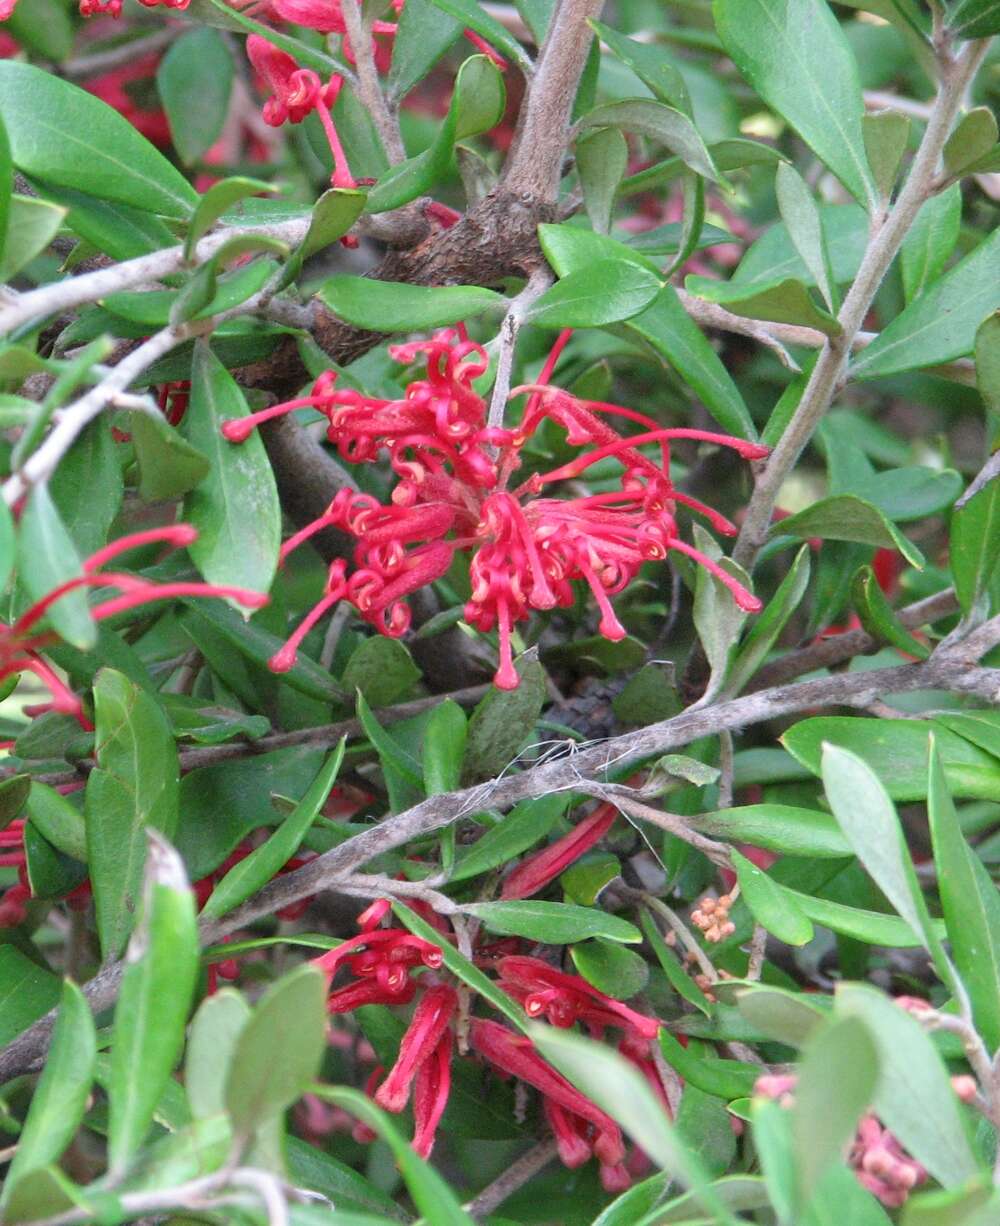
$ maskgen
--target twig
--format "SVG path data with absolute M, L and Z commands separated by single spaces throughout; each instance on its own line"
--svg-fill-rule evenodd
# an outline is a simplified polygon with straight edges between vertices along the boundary
M 382 90 L 372 51 L 372 21 L 375 10 L 372 8 L 372 15 L 363 17 L 358 0 L 342 0 L 341 9 L 346 30 L 355 57 L 360 99 L 373 121 L 390 163 L 394 165 L 406 160 L 406 153 L 397 119 L 390 111 Z
M 555 1140 L 550 1138 L 538 1143 L 507 1167 L 500 1175 L 465 1206 L 468 1213 L 477 1220 L 487 1216 L 537 1174 L 555 1158 L 558 1152 Z
M 993 453 L 965 491 L 955 503 L 955 509 L 960 510 L 978 493 L 992 481 L 1000 477 L 1000 448 Z
M 499 333 L 499 347 L 495 380 L 488 415 L 488 424 L 492 427 L 503 427 L 505 410 L 510 391 L 514 355 L 518 333 L 526 315 L 532 305 L 552 283 L 552 275 L 547 269 L 539 268 L 532 273 L 525 287 L 511 303 L 507 314 L 502 321 Z
M 775 503 L 784 480 L 807 445 L 840 386 L 853 345 L 881 283 L 924 202 L 931 196 L 937 166 L 968 86 L 985 56 L 989 40 L 972 41 L 956 60 L 941 58 L 941 82 L 930 117 L 905 184 L 888 214 L 873 217 L 871 236 L 858 272 L 838 316 L 840 335 L 828 339 L 820 352 L 797 409 L 759 477 L 732 555 L 737 563 L 750 570 L 768 534 Z
M 648 822 L 684 841 L 705 855 L 720 867 L 731 868 L 731 860 L 728 847 L 691 829 L 682 817 L 653 807 L 643 802 L 632 793 L 632 789 L 616 785 L 605 785 L 594 783 L 581 783 L 577 789 L 614 805 L 626 816 Z
M 644 904 L 655 911 L 664 918 L 671 929 L 678 937 L 688 952 L 697 963 L 702 973 L 711 985 L 719 980 L 718 972 L 704 950 L 695 938 L 688 927 L 668 904 L 652 895 L 644 894 L 642 898 Z
M 733 795 L 734 769 L 734 750 L 732 733 L 723 730 L 719 737 L 719 747 L 720 751 L 719 764 L 720 773 L 718 783 L 718 808 L 723 809 L 731 807 Z
M 761 924 L 755 923 L 749 949 L 748 968 L 746 974 L 747 980 L 759 980 L 762 972 L 766 951 L 767 931 Z
M 59 74 L 72 80 L 81 80 L 131 64 L 144 57 L 157 52 L 168 46 L 184 32 L 186 27 L 180 23 L 167 25 L 148 35 L 127 41 L 109 49 L 70 59 L 59 66 Z

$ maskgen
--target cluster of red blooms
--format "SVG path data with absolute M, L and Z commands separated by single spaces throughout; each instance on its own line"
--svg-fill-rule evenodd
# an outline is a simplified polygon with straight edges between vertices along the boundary
M 858 1181 L 887 1207 L 896 1208 L 904 1204 L 912 1190 L 927 1180 L 927 1170 L 905 1151 L 893 1133 L 883 1127 L 875 1115 L 867 1112 L 860 1121 L 848 1155 L 848 1164 L 855 1171 Z M 756 1094 L 775 1101 L 785 1108 L 793 1106 L 797 1076 L 793 1074 L 778 1074 L 759 1077 L 754 1088 Z
M 351 972 L 351 981 L 329 992 L 328 1011 L 342 1014 L 367 1004 L 399 1005 L 419 997 L 392 1070 L 376 1067 L 366 1087 L 376 1103 L 391 1112 L 402 1112 L 412 1096 L 415 1125 L 413 1147 L 424 1158 L 432 1152 L 437 1128 L 448 1102 L 459 995 L 438 973 L 443 965 L 442 947 L 402 929 L 380 926 L 391 905 L 380 899 L 359 916 L 359 933 L 315 961 L 332 981 L 342 967 Z M 563 1163 L 576 1168 L 594 1155 L 600 1163 L 602 1183 L 610 1191 L 627 1188 L 632 1178 L 624 1165 L 625 1145 L 619 1126 L 556 1071 L 536 1051 L 531 1040 L 494 1021 L 476 1017 L 469 1022 L 470 1047 L 504 1078 L 513 1077 L 538 1090 Z M 566 1028 L 580 1021 L 598 1038 L 610 1025 L 625 1031 L 619 1049 L 656 1084 L 661 1101 L 667 1102 L 648 1050 L 660 1024 L 599 991 L 580 977 L 563 973 L 535 957 L 508 955 L 493 959 L 485 947 L 476 961 L 498 971 L 500 988 L 523 1004 L 530 1017 L 546 1017 L 552 1024 Z M 442 943 L 453 938 L 441 919 L 426 905 L 417 902 L 413 906 L 440 931 Z M 364 1125 L 353 1129 L 358 1140 L 372 1139 Z M 505 948 L 518 942 L 502 942 Z
M 446 574 L 456 551 L 472 551 L 466 620 L 482 632 L 498 630 L 500 664 L 494 683 L 508 690 L 518 685 L 511 644 L 513 627 L 533 610 L 572 606 L 576 581 L 587 583 L 601 611 L 600 633 L 615 641 L 626 635 L 608 599 L 632 581 L 644 562 L 663 559 L 671 549 L 691 557 L 727 586 L 742 609 L 758 611 L 761 603 L 732 576 L 679 537 L 674 511 L 679 502 L 705 515 L 717 530 L 730 536 L 736 529 L 723 515 L 673 488 L 669 471 L 669 440 L 687 438 L 729 446 L 749 460 L 766 456 L 767 448 L 734 437 L 686 428 L 665 429 L 649 417 L 617 405 L 584 401 L 546 383 L 568 334 L 562 334 L 538 382 L 512 391 L 529 397 L 518 428 L 490 424 L 487 405 L 472 384 L 488 367 L 486 352 L 459 327 L 437 333 L 433 339 L 392 346 L 389 354 L 404 364 L 426 354 L 428 377 L 410 382 L 403 399 L 391 401 L 336 387 L 336 372 L 327 371 L 317 379 L 309 395 L 224 424 L 222 433 L 232 442 L 242 442 L 261 422 L 304 407 L 314 407 L 328 418 L 327 437 L 350 463 L 374 462 L 385 454 L 398 480 L 389 506 L 348 489 L 340 491 L 323 515 L 284 543 L 283 558 L 322 528 L 335 525 L 357 538 L 354 573 L 339 558 L 330 566 L 325 594 L 270 663 L 275 672 L 289 670 L 304 636 L 335 603 L 347 599 L 370 624 L 387 636 L 401 636 L 411 624 L 405 597 Z M 590 448 L 568 463 L 512 486 L 523 447 L 547 420 L 562 427 L 571 445 Z M 616 490 L 566 499 L 543 496 L 547 486 L 574 478 L 605 457 L 616 457 L 624 468 Z M 607 415 L 639 423 L 644 432 L 626 438 L 606 423 Z M 657 463 L 636 448 L 655 443 L 661 448 Z

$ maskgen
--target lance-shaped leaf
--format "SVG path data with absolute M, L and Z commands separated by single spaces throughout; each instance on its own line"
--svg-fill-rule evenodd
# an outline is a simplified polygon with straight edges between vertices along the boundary
M 642 938 L 637 928 L 626 920 L 593 907 L 533 900 L 469 903 L 462 910 L 481 920 L 489 930 L 505 935 L 520 936 L 543 943 L 568 944 L 599 936 L 626 943 L 639 943 Z
M 826 304 L 831 311 L 836 310 L 835 289 L 829 256 L 822 229 L 819 209 L 809 187 L 791 164 L 782 162 L 777 167 L 775 179 L 776 194 L 781 215 L 793 244 L 820 290 Z
M 306 834 L 315 821 L 334 784 L 342 762 L 347 738 L 342 738 L 336 749 L 331 753 L 306 793 L 292 812 L 270 838 L 233 866 L 216 886 L 201 912 L 204 917 L 216 918 L 232 910 L 271 880 L 294 855 Z
M 702 276 L 692 275 L 686 278 L 685 285 L 689 292 L 708 301 L 721 305 L 734 314 L 762 320 L 812 327 L 830 336 L 838 336 L 842 328 L 835 318 L 817 304 L 804 283 L 796 278 L 776 278 L 747 285 L 739 281 L 725 282 Z
M 110 1069 L 108 1143 L 110 1173 L 120 1178 L 144 1141 L 183 1044 L 184 1030 L 198 972 L 198 941 L 194 899 L 179 856 L 159 833 L 147 831 L 149 846 L 142 902 L 142 913 L 126 954 L 126 965 L 115 1013 Z
M 856 573 L 851 584 L 852 600 L 862 626 L 879 643 L 887 643 L 908 654 L 920 659 L 926 659 L 930 652 L 928 646 L 917 639 L 902 625 L 881 588 L 871 566 L 864 566 Z
M 968 501 L 955 510 L 951 518 L 949 559 L 957 598 L 964 612 L 971 613 L 987 591 L 1000 561 L 1000 552 L 997 548 L 997 541 L 1000 537 L 1000 480 L 994 478 Z
M 82 574 L 82 565 L 77 551 L 46 486 L 42 485 L 31 491 L 21 517 L 18 544 L 19 577 L 32 600 L 38 600 L 68 580 Z M 81 589 L 66 594 L 53 603 L 47 614 L 47 620 L 66 642 L 82 650 L 90 649 L 96 644 L 97 630 L 90 613 L 86 596 Z
M 589 112 L 579 123 L 580 132 L 596 128 L 615 127 L 644 136 L 665 146 L 677 155 L 694 172 L 715 182 L 720 181 L 717 168 L 700 134 L 689 117 L 675 108 L 653 100 L 636 98 L 604 104 Z
M 77 985 L 68 979 L 64 983 L 59 1010 L 44 1066 L 18 1139 L 15 1155 L 7 1171 L 0 1201 L 0 1209 L 8 1202 L 18 1180 L 31 1171 L 57 1161 L 73 1137 L 85 1113 L 94 1075 L 97 1043 L 94 1024 L 89 1005 Z
M 736 694 L 744 687 L 761 665 L 801 601 L 808 586 L 810 574 L 809 546 L 803 544 L 772 598 L 767 603 L 761 614 L 753 620 L 750 629 L 733 662 L 726 682 L 726 693 Z
M 139 898 L 149 828 L 155 828 L 168 837 L 173 835 L 178 815 L 179 762 L 169 723 L 156 700 L 118 671 L 103 668 L 98 674 L 94 688 L 97 768 L 88 777 L 85 796 L 87 851 L 101 948 L 106 960 L 119 955 L 132 929 Z
M 225 37 L 219 31 L 204 26 L 187 31 L 173 43 L 160 63 L 156 73 L 157 90 L 168 119 L 172 141 L 185 166 L 190 166 L 218 140 L 226 120 L 234 75 L 234 64 L 232 51 Z
M 791 535 L 804 539 L 817 536 L 825 540 L 850 541 L 875 547 L 899 550 L 914 567 L 923 568 L 925 560 L 919 549 L 903 535 L 880 509 L 870 502 L 851 494 L 837 494 L 819 500 L 805 509 L 782 520 L 772 527 L 772 536 Z
M 561 279 L 541 296 L 531 307 L 525 317 L 526 321 L 538 326 L 558 329 L 603 326 L 631 318 L 649 305 L 663 287 L 659 276 L 629 259 L 616 260 L 601 260 L 586 268 L 577 269 Z
M 812 924 L 799 908 L 791 894 L 745 857 L 734 849 L 731 853 L 742 895 L 755 920 L 780 940 L 791 945 L 803 945 L 812 940 L 814 933 Z
M 957 183 L 928 199 L 921 207 L 903 242 L 900 252 L 900 265 L 906 302 L 910 303 L 939 277 L 952 253 L 958 240 L 961 226 L 962 202 L 961 186 Z

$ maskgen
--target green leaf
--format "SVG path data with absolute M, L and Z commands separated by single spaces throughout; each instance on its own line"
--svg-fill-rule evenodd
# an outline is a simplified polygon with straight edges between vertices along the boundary
M 58 850 L 81 862 L 86 862 L 87 856 L 86 828 L 83 816 L 73 804 L 55 789 L 35 779 L 30 786 L 30 793 L 27 797 L 27 814 L 31 824 Z M 7 782 L 8 786 L 28 776 L 16 776 Z M 2 796 L 6 798 L 6 788 Z
M 658 276 L 635 263 L 623 260 L 602 260 L 588 268 L 575 270 L 560 280 L 548 290 L 529 308 L 524 320 L 537 326 L 560 329 L 603 326 L 631 318 L 649 305 L 661 290 L 662 282 Z
M 37 67 L 8 59 L 0 62 L 0 102 L 8 132 L 14 164 L 25 173 L 102 198 L 182 219 L 189 217 L 198 196 L 180 173 L 125 119 L 93 95 Z
M 74 1135 L 84 1115 L 93 1081 L 96 1058 L 96 1033 L 89 1006 L 78 986 L 68 979 L 64 981 L 59 1011 L 44 1065 L 19 1136 L 16 1151 L 6 1174 L 0 1206 L 8 1202 L 16 1183 L 28 1172 L 57 1162 Z
M 469 721 L 464 764 L 465 781 L 471 783 L 492 778 L 508 767 L 531 735 L 546 698 L 545 673 L 533 655 L 526 655 L 517 662 L 516 667 L 521 680 L 517 689 L 508 691 L 492 688 L 474 709 Z
M 10 509 L 4 504 L 0 509 L 0 589 L 5 590 L 9 581 L 14 568 L 17 554 L 17 543 L 14 522 Z
M 827 743 L 823 748 L 821 769 L 827 798 L 836 819 L 859 859 L 895 909 L 916 933 L 921 933 L 941 980 L 954 989 L 954 970 L 934 929 L 895 808 L 877 776 L 863 760 L 849 751 Z
M 31 776 L 27 774 L 17 774 L 0 780 L 0 830 L 4 829 L 13 820 L 20 814 L 28 799 L 33 785 Z
M 707 1017 L 711 1015 L 711 1005 L 704 993 L 687 973 L 667 945 L 651 913 L 643 908 L 640 917 L 642 929 L 653 950 L 670 985 L 680 996 L 702 1012 Z
M 66 209 L 42 200 L 15 195 L 9 199 L 5 223 L 6 227 L 2 255 L 0 259 L 0 281 L 9 282 L 27 264 L 46 249 L 58 231 L 66 215 Z
M 194 1119 L 208 1119 L 225 1111 L 225 1086 L 238 1038 L 251 1016 L 251 1008 L 240 993 L 229 987 L 204 999 L 194 1015 L 189 1030 L 184 1072 L 185 1089 Z
M 956 183 L 925 201 L 903 242 L 900 253 L 900 263 L 906 303 L 910 303 L 939 278 L 958 241 L 961 226 L 962 200 L 961 186 Z
M 56 1005 L 61 997 L 58 977 L 9 943 L 0 944 L 0 1043 L 7 1044 Z
M 449 881 L 458 882 L 476 876 L 505 864 L 546 837 L 558 818 L 564 813 L 572 798 L 570 793 L 556 793 L 519 802 L 504 818 L 488 829 L 476 842 L 461 850 Z
M 890 200 L 907 146 L 910 132 L 910 120 L 906 115 L 892 109 L 864 114 L 862 121 L 866 155 L 879 196 L 884 201 Z
M 990 151 L 997 144 L 999 133 L 996 119 L 989 107 L 981 106 L 968 111 L 953 130 L 944 147 L 943 158 L 946 171 L 952 176 L 959 176 Z
M 1000 561 L 1000 551 L 996 546 L 1000 529 L 1000 481 L 993 479 L 966 503 L 955 510 L 951 518 L 949 560 L 957 597 L 964 613 L 970 614 L 987 591 Z
M 594 128 L 617 127 L 646 137 L 663 145 L 677 155 L 694 172 L 714 182 L 719 182 L 719 175 L 710 153 L 692 120 L 681 111 L 654 100 L 635 98 L 603 104 L 586 114 L 577 126 L 581 132 Z
M 864 1023 L 860 1019 L 848 1017 L 831 1021 L 809 1040 L 799 1069 L 792 1118 L 792 1131 L 802 1205 L 809 1204 L 829 1166 L 839 1159 L 853 1136 L 860 1118 L 868 1108 L 874 1095 L 879 1068 L 877 1048 Z
M 261 180 L 237 176 L 223 179 L 209 187 L 200 200 L 189 225 L 184 246 L 184 258 L 191 262 L 197 244 L 220 217 L 239 201 L 263 192 L 271 193 L 277 190 L 274 186 Z M 201 30 L 185 35 L 174 44 L 164 61 L 164 65 L 186 40 L 200 34 L 210 33 L 217 38 L 213 31 Z M 226 58 L 231 62 L 231 58 L 226 50 Z
M 648 981 L 649 972 L 647 964 L 641 956 L 621 945 L 603 938 L 596 939 L 571 946 L 570 953 L 577 972 L 592 985 L 607 995 L 619 1000 L 626 1000 L 643 990 Z
M 722 686 L 743 624 L 748 614 L 737 605 L 729 588 L 703 567 L 697 567 L 693 607 L 693 622 L 711 671 L 709 686 L 713 692 Z M 694 527 L 694 543 L 699 550 L 748 588 L 751 581 L 745 571 L 730 559 L 724 557 L 714 539 L 697 523 Z
M 350 1113 L 374 1131 L 388 1146 L 402 1175 L 413 1202 L 424 1219 L 435 1226 L 474 1226 L 473 1219 L 467 1214 L 442 1176 L 415 1153 L 411 1146 L 399 1133 L 387 1114 L 381 1110 L 364 1093 L 348 1088 L 317 1085 L 309 1088 L 318 1097 Z
M 172 141 L 183 163 L 189 167 L 219 139 L 226 119 L 234 75 L 233 57 L 225 37 L 215 29 L 201 27 L 187 31 L 169 47 L 156 72 L 156 84 L 170 127 Z
M 144 1141 L 183 1044 L 185 1023 L 194 992 L 198 966 L 198 939 L 194 899 L 179 856 L 157 832 L 148 830 L 149 846 L 140 920 L 130 943 L 116 1008 L 109 1087 L 108 1158 L 111 1177 L 119 1179 Z
M 607 234 L 610 228 L 616 190 L 627 167 L 628 155 L 627 143 L 621 132 L 613 127 L 597 130 L 576 142 L 575 148 L 577 169 L 583 193 L 585 208 L 596 232 Z
M 681 1143 L 663 1107 L 639 1072 L 621 1056 L 604 1045 L 549 1026 L 532 1025 L 528 1031 L 538 1050 L 558 1071 L 616 1121 L 659 1166 L 692 1191 L 696 1199 L 720 1226 L 735 1226 L 736 1219 L 715 1193 L 699 1160 L 693 1152 Z
M 415 0 L 415 3 L 405 5 L 399 14 L 397 31 L 393 40 L 392 57 L 387 82 L 387 92 L 391 100 L 399 101 L 429 72 L 431 68 L 459 37 L 462 30 L 462 23 L 448 16 L 434 6 L 431 0 Z
M 82 574 L 82 563 L 46 485 L 34 487 L 28 498 L 20 519 L 18 538 L 18 576 L 33 601 L 38 601 L 65 582 Z M 84 591 L 78 589 L 67 593 L 54 602 L 47 611 L 46 620 L 66 642 L 81 650 L 93 649 L 97 640 L 97 627 L 90 615 L 88 603 Z
M 789 535 L 808 540 L 813 537 L 829 540 L 851 541 L 879 548 L 898 550 L 915 567 L 922 568 L 925 560 L 920 552 L 873 503 L 851 494 L 839 494 L 818 500 L 804 510 L 782 520 L 772 528 L 772 536 Z
M 601 893 L 621 872 L 621 864 L 618 858 L 609 852 L 596 851 L 585 855 L 574 863 L 560 875 L 559 880 L 565 896 L 565 900 L 585 907 L 593 907 Z
M 116 260 L 135 258 L 174 244 L 177 237 L 158 216 L 146 210 L 131 207 L 122 203 L 103 200 L 86 193 L 33 178 L 33 182 L 42 196 L 67 210 L 65 225 L 83 240 Z
M 924 800 L 926 796 L 927 726 L 920 721 L 842 717 L 816 717 L 799 722 L 781 736 L 781 742 L 793 756 L 815 775 L 819 775 L 822 744 L 827 741 L 850 750 L 871 767 L 892 799 L 897 801 Z M 947 781 L 952 793 L 960 796 L 1000 800 L 1000 762 L 993 756 L 941 726 L 936 735 Z
M 971 1001 L 976 1027 L 991 1052 L 1000 1047 L 1000 896 L 983 863 L 964 839 L 932 735 L 928 787 L 928 813 L 940 897 L 953 959 L 959 975 Z
M 959 0 L 951 12 L 948 24 L 953 36 L 959 39 L 977 39 L 1000 33 L 1000 2 L 996 0 Z
M 5 30 L 22 46 L 35 52 L 44 59 L 60 62 L 68 58 L 72 51 L 75 31 L 74 23 L 69 11 L 56 0 L 23 0 L 15 8 L 5 23 Z
M 899 650 L 920 659 L 927 659 L 931 650 L 903 627 L 883 592 L 870 565 L 859 569 L 852 581 L 851 589 L 852 601 L 862 626 L 878 643 L 890 644 Z
M 131 435 L 139 470 L 139 494 L 143 500 L 151 502 L 175 498 L 186 493 L 200 483 L 210 471 L 210 464 L 205 455 L 192 445 L 159 414 L 135 412 L 131 415 Z
M 793 244 L 809 271 L 812 280 L 817 284 L 829 310 L 836 310 L 835 290 L 830 262 L 823 235 L 820 216 L 816 201 L 802 177 L 789 163 L 781 162 L 776 169 L 775 187 L 779 210 Z
M 805 284 L 796 278 L 777 279 L 745 285 L 738 281 L 725 282 L 698 275 L 689 275 L 685 281 L 686 290 L 696 296 L 723 306 L 732 313 L 750 318 L 811 327 L 831 336 L 840 335 L 841 327 L 835 318 L 817 305 Z
M 812 924 L 797 906 L 786 890 L 733 848 L 731 855 L 742 895 L 755 920 L 776 937 L 787 944 L 797 946 L 806 944 L 812 940 L 814 933 Z
M 422 758 L 424 788 L 428 796 L 443 794 L 457 790 L 460 784 L 468 722 L 465 713 L 459 705 L 450 699 L 445 699 L 436 706 L 430 716 L 425 729 Z
M 857 66 L 843 30 L 824 0 L 715 0 L 713 6 L 716 28 L 728 54 L 762 99 L 788 122 L 861 204 L 871 208 L 876 202 L 876 192 L 867 161 L 861 122 L 864 106 Z
M 599 936 L 625 943 L 639 943 L 642 938 L 638 929 L 630 922 L 592 907 L 532 900 L 518 901 L 467 903 L 462 911 L 481 920 L 487 929 L 502 935 L 518 936 L 548 944 L 569 944 Z
M 742 286 L 747 291 L 759 284 L 765 284 L 792 277 L 808 285 L 814 284 L 809 270 L 794 246 L 786 224 L 779 222 L 769 227 L 747 250 L 731 279 L 731 284 Z M 818 204 L 824 243 L 829 256 L 833 280 L 839 285 L 852 281 L 855 277 L 867 246 L 868 234 L 868 220 L 864 210 L 852 203 L 838 205 Z
M 281 290 L 290 285 L 299 277 L 305 260 L 329 246 L 348 233 L 364 210 L 367 200 L 367 193 L 356 189 L 330 188 L 319 197 L 312 211 L 309 228 L 305 237 L 286 262 L 284 270 L 277 283 L 277 289 Z
M 978 389 L 986 407 L 995 414 L 1000 415 L 1000 312 L 995 312 L 984 320 L 977 331 L 975 345 L 976 380 Z
M 336 749 L 330 754 L 313 783 L 292 812 L 270 838 L 233 866 L 215 887 L 201 911 L 202 918 L 217 918 L 234 909 L 276 876 L 282 867 L 294 856 L 306 834 L 317 818 L 337 778 L 346 746 L 346 738 L 342 738 Z
M 211 460 L 210 474 L 185 500 L 183 517 L 199 531 L 199 537 L 189 548 L 189 554 L 207 582 L 267 592 L 276 572 L 281 535 L 281 512 L 275 480 L 262 442 L 255 432 L 239 445 L 228 442 L 221 434 L 222 423 L 246 416 L 249 411 L 242 391 L 203 340 L 195 346 L 190 404 L 184 419 L 186 440 Z
M 326 980 L 320 968 L 308 963 L 297 967 L 268 988 L 240 1033 L 234 1046 L 225 1088 L 225 1101 L 237 1137 L 247 1138 L 295 1102 L 318 1074 L 326 1044 Z
M 407 648 L 397 639 L 391 639 L 379 634 L 374 634 L 360 643 L 349 659 L 341 678 L 344 690 L 349 693 L 360 690 L 371 707 L 388 706 L 405 696 L 421 674 Z
M 996 275 L 1000 249 L 1000 231 L 995 230 L 967 256 L 927 288 L 887 325 L 872 344 L 860 352 L 851 369 L 852 377 L 862 380 L 872 379 L 947 362 L 970 353 L 974 347 L 976 332 L 983 319 L 1000 306 L 1000 279 Z
M 120 459 L 111 431 L 106 420 L 102 417 L 90 423 L 80 434 L 69 451 L 64 457 L 49 482 L 49 491 L 60 516 L 81 556 L 88 556 L 105 545 L 113 523 L 121 508 L 124 490 Z
M 738 1061 L 699 1055 L 689 1048 L 684 1047 L 672 1033 L 665 1029 L 660 1030 L 659 1041 L 662 1053 L 668 1064 L 687 1082 L 710 1094 L 726 1099 L 736 1099 L 752 1094 L 754 1085 L 760 1073 L 758 1066 Z
M 957 1186 L 978 1174 L 980 1167 L 971 1151 L 956 1097 L 949 1084 L 948 1073 L 933 1043 L 917 1021 L 877 990 L 861 984 L 845 984 L 837 989 L 835 1004 L 837 1016 L 860 1018 L 866 1025 L 878 1051 L 880 1074 L 873 1106 L 883 1124 L 894 1133 L 903 1147 L 945 1187 Z
M 178 756 L 168 722 L 158 702 L 121 673 L 106 667 L 98 673 L 94 686 L 97 767 L 88 777 L 85 795 L 87 854 L 102 952 L 107 961 L 122 951 L 134 923 L 142 879 L 148 828 L 154 828 L 172 839 L 177 822 L 179 774 Z
M 632 70 L 653 93 L 658 100 L 689 116 L 692 114 L 689 92 L 682 73 L 671 61 L 663 45 L 651 45 L 625 36 L 611 27 L 592 19 L 589 23 L 615 57 Z
M 755 1028 L 768 1037 L 793 1047 L 802 1047 L 824 1022 L 827 1014 L 802 994 L 764 985 L 737 991 L 736 1001 L 740 1014 Z
M 506 301 L 502 296 L 490 290 L 472 286 L 431 287 L 379 281 L 348 275 L 337 275 L 323 282 L 318 291 L 321 301 L 341 319 L 356 326 L 384 332 L 408 332 L 443 327 L 490 310 L 502 310 Z
M 774 1208 L 779 1226 L 795 1226 L 795 1203 L 797 1196 L 797 1174 L 792 1146 L 791 1121 L 788 1113 L 775 1102 L 756 1096 L 751 1103 L 751 1115 L 754 1145 L 759 1157 L 771 1204 Z
M 810 576 L 809 545 L 803 545 L 775 592 L 760 615 L 753 620 L 749 632 L 734 658 L 726 682 L 726 694 L 736 695 L 748 683 L 765 659 L 800 603 L 807 589 Z
M 482 6 L 473 0 L 432 0 L 435 7 L 460 22 L 463 28 L 470 28 L 523 70 L 531 70 L 530 60 L 520 43 L 501 22 L 484 10 Z
M 816 923 L 863 943 L 889 947 L 911 948 L 924 945 L 923 935 L 913 930 L 905 921 L 894 915 L 851 906 L 784 887 L 787 893 L 793 897 L 800 910 Z M 939 921 L 932 921 L 932 929 L 939 940 L 944 934 L 944 925 Z

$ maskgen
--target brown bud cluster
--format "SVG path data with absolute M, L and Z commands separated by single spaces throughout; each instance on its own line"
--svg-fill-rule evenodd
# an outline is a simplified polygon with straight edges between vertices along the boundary
M 710 896 L 702 898 L 690 917 L 692 923 L 702 931 L 706 940 L 712 943 L 720 942 L 735 932 L 735 926 L 729 919 L 729 910 L 734 900 L 729 894 L 723 894 L 716 899 Z

